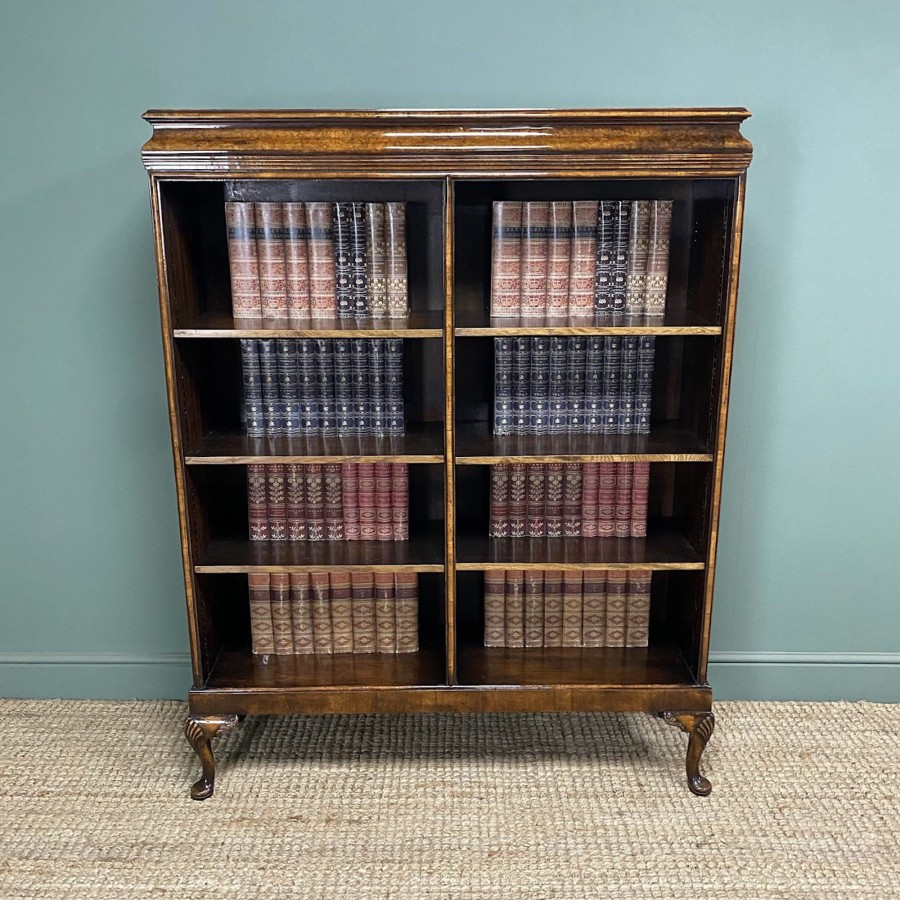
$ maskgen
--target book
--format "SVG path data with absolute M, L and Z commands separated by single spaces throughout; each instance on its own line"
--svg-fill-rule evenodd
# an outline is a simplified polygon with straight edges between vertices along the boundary
M 508 435 L 513 433 L 514 419 L 512 374 L 513 366 L 513 339 L 509 337 L 495 337 L 494 342 L 494 404 L 493 433 L 497 435 Z
M 393 539 L 392 507 L 392 463 L 374 463 L 375 487 L 376 539 L 380 541 L 389 541 Z
M 602 408 L 601 434 L 617 434 L 619 427 L 619 409 L 621 377 L 622 337 L 613 335 L 603 337 L 604 364 L 602 372 L 601 404 Z
M 583 588 L 582 645 L 586 647 L 602 647 L 606 645 L 606 610 L 607 604 L 606 597 L 607 571 L 602 569 L 586 569 L 583 573 Z
M 369 571 L 351 571 L 352 616 L 353 638 L 353 651 L 357 653 L 376 653 L 375 585 L 373 572 Z
M 309 573 L 290 573 L 289 579 L 292 631 L 294 654 L 307 655 L 314 652 L 311 604 L 310 577 Z
M 602 538 L 615 536 L 616 522 L 617 478 L 616 463 L 603 462 L 599 464 L 598 509 L 598 536 Z
M 573 201 L 573 235 L 571 255 L 569 286 L 568 313 L 570 317 L 587 317 L 593 315 L 594 306 L 598 209 L 598 201 Z
M 624 336 L 621 341 L 622 346 L 619 385 L 618 418 L 618 434 L 633 434 L 635 430 L 638 352 L 639 336 Z
M 270 598 L 270 577 L 268 573 L 250 573 L 248 577 L 249 611 L 251 635 L 251 650 L 254 655 L 266 655 L 274 652 L 274 637 L 272 621 Z
M 606 574 L 606 647 L 625 647 L 627 599 L 627 570 L 611 569 Z
M 388 312 L 385 229 L 385 205 L 381 203 L 366 203 L 366 241 L 370 314 L 376 318 L 386 317 Z
M 543 599 L 543 610 L 544 614 L 543 627 L 543 645 L 547 647 L 562 647 L 563 619 L 563 574 L 561 570 L 544 570 L 543 575 L 544 588 Z
M 604 414 L 603 394 L 604 352 L 605 345 L 603 336 L 588 336 L 586 340 L 586 349 L 584 387 L 584 422 L 583 433 L 596 434 L 602 433 Z
M 351 203 L 333 203 L 333 238 L 332 247 L 334 255 L 335 293 L 336 312 L 338 318 L 349 318 L 353 311 L 351 252 L 350 239 L 350 229 Z
M 306 464 L 305 470 L 306 517 L 308 541 L 321 541 L 327 538 L 326 532 L 324 502 L 323 464 Z
M 324 655 L 332 654 L 334 650 L 331 616 L 330 591 L 329 573 L 325 572 L 312 572 L 310 576 L 311 604 L 311 614 L 313 630 L 313 639 L 314 653 Z
M 258 464 L 248 464 L 247 469 L 247 484 L 249 535 L 250 541 L 259 541 L 268 540 L 269 534 L 266 495 L 266 465 Z
M 323 502 L 326 539 L 330 541 L 340 541 L 345 539 L 343 508 L 343 496 L 341 471 L 342 463 L 327 463 L 322 466 L 323 476 Z
M 376 640 L 376 648 L 378 653 L 396 653 L 398 648 L 397 635 L 397 621 L 395 575 L 391 572 L 376 572 L 374 576 L 375 608 Z
M 583 471 L 587 464 L 567 462 L 563 466 L 563 534 L 567 537 L 577 537 L 583 535 L 582 506 L 583 484 Z M 549 497 L 549 470 L 548 472 L 548 499 Z M 550 515 L 548 509 L 548 536 Z
M 526 570 L 524 582 L 524 647 L 542 647 L 543 643 L 544 597 L 543 572 L 539 570 Z
M 397 653 L 419 652 L 419 605 L 418 576 L 417 572 L 395 571 Z
M 524 203 L 522 221 L 521 279 L 521 316 L 527 318 L 540 318 L 546 315 L 550 203 L 543 201 L 531 201 Z
M 645 315 L 657 317 L 665 315 L 673 207 L 673 200 L 653 200 L 651 206 L 646 274 L 646 282 L 643 311 Z
M 370 432 L 381 437 L 387 433 L 386 382 L 386 349 L 384 340 L 371 339 L 368 348 L 369 370 L 369 390 Z
M 351 363 L 352 393 L 357 432 L 360 435 L 371 433 L 371 409 L 369 395 L 369 343 L 367 339 L 356 338 L 351 340 Z
M 293 634 L 289 577 L 287 573 L 270 573 L 270 594 L 274 655 L 290 655 L 294 653 Z
M 226 230 L 232 300 L 233 317 L 237 326 L 250 325 L 262 318 L 254 204 L 242 202 L 225 202 Z
M 521 313 L 521 271 L 522 249 L 523 203 L 516 201 L 494 201 L 492 211 L 492 257 L 490 313 L 491 317 L 518 317 Z
M 575 647 L 582 646 L 582 623 L 583 619 L 582 602 L 582 572 L 578 570 L 565 570 L 563 574 L 563 598 L 562 631 L 561 641 L 563 647 Z
M 512 342 L 512 392 L 513 414 L 513 434 L 527 434 L 529 430 L 531 407 L 531 339 L 527 337 L 513 337 Z
M 343 436 L 355 435 L 359 432 L 353 395 L 353 382 L 351 348 L 351 340 L 344 338 L 333 339 L 334 361 L 334 377 L 335 407 L 337 434 Z
M 598 214 L 594 300 L 594 312 L 601 319 L 610 318 L 612 311 L 613 269 L 614 260 L 615 236 L 618 213 L 618 206 L 616 201 L 605 200 L 600 202 Z
M 341 478 L 342 506 L 344 522 L 344 538 L 349 541 L 357 541 L 361 539 L 361 525 L 360 516 L 358 466 L 352 463 L 342 463 L 341 468 Z
M 384 339 L 386 425 L 386 431 L 388 435 L 401 435 L 405 433 L 405 409 L 403 395 L 403 339 Z
M 567 409 L 568 429 L 569 433 L 583 433 L 585 424 L 585 378 L 587 343 L 587 338 L 582 336 L 572 336 L 567 338 L 567 370 L 566 374 L 567 394 Z
M 614 533 L 617 538 L 629 537 L 631 532 L 631 510 L 634 463 L 616 463 L 615 508 Z
M 647 531 L 647 520 L 649 496 L 650 470 L 650 462 L 634 462 L 633 467 L 631 504 L 631 510 L 629 526 L 629 533 L 631 537 L 646 537 Z
M 527 464 L 521 463 L 510 463 L 509 468 L 509 519 L 508 536 L 513 538 L 524 537 L 527 532 Z
M 311 318 L 316 319 L 329 319 L 337 316 L 336 299 L 333 215 L 332 203 L 322 202 L 311 202 L 306 204 L 310 233 L 308 248 Z
M 567 368 L 568 368 L 567 338 L 559 336 L 552 336 L 550 340 L 549 373 L 549 403 L 548 434 L 563 434 L 568 432 L 569 428 Z
M 296 341 L 297 349 L 298 384 L 298 394 L 300 406 L 301 433 L 306 434 L 318 433 L 319 427 L 318 405 L 317 396 L 316 343 L 313 339 L 301 339 Z
M 629 242 L 631 218 L 631 201 L 615 201 L 616 207 L 614 218 L 614 238 L 612 268 L 611 273 L 612 282 L 610 299 L 611 303 L 610 312 L 613 317 L 624 316 L 626 311 L 626 300 Z
M 547 535 L 546 510 L 546 464 L 542 463 L 527 464 L 526 524 L 528 537 L 542 537 Z
M 649 638 L 649 621 L 651 594 L 651 570 L 641 569 L 633 569 L 628 572 L 626 618 L 624 647 L 647 647 Z
M 306 489 L 304 467 L 300 464 L 287 464 L 285 468 L 285 499 L 287 534 L 288 540 L 296 541 L 308 539 L 306 517 Z
M 486 570 L 484 574 L 484 647 L 502 647 L 506 645 L 505 575 L 505 571 L 501 570 Z
M 510 504 L 510 466 L 506 462 L 490 466 L 490 475 L 489 536 L 499 538 L 508 537 L 510 530 L 509 526 Z
M 278 374 L 278 388 L 281 414 L 283 418 L 282 432 L 287 436 L 295 436 L 301 433 L 301 413 L 297 340 L 279 339 L 276 343 L 276 350 Z
M 368 263 L 366 215 L 366 204 L 361 202 L 351 202 L 350 207 L 350 225 L 349 230 L 350 244 L 351 282 L 351 314 L 358 318 L 366 318 L 370 317 L 369 300 Z
M 634 417 L 635 421 L 634 430 L 636 434 L 649 434 L 650 430 L 652 407 L 652 397 L 655 351 L 655 335 L 641 335 L 638 340 L 638 352 L 636 374 L 635 407 Z
M 266 327 L 284 327 L 288 319 L 285 250 L 284 246 L 285 232 L 284 212 L 281 204 L 274 202 L 259 202 L 254 204 L 261 304 L 263 322 Z
M 531 338 L 529 388 L 530 392 L 529 405 L 528 433 L 538 435 L 547 434 L 549 429 L 550 353 L 550 338 L 543 336 L 535 336 Z
M 242 339 L 239 341 L 242 367 L 243 408 L 241 418 L 248 437 L 265 437 L 265 422 L 259 352 L 257 339 Z
M 396 541 L 405 541 L 409 539 L 409 466 L 405 463 L 392 463 L 391 468 L 391 511 L 392 539 Z
M 285 229 L 284 251 L 285 255 L 288 317 L 291 322 L 298 322 L 309 318 L 311 314 L 308 248 L 310 233 L 305 204 L 298 202 L 287 202 L 283 204 Z
M 270 437 L 282 434 L 284 429 L 284 408 L 280 395 L 278 379 L 277 352 L 277 345 L 275 339 L 259 339 L 257 343 L 259 354 L 260 374 L 265 435 Z
M 387 202 L 385 206 L 385 251 L 387 282 L 387 296 L 388 314 L 390 318 L 405 317 L 408 313 L 408 284 L 406 230 L 406 207 L 404 202 Z
M 632 201 L 626 274 L 625 307 L 626 315 L 643 315 L 645 298 L 650 225 L 650 202 L 645 200 Z
M 545 533 L 547 537 L 558 538 L 564 535 L 564 512 L 565 504 L 564 463 L 546 463 L 545 495 Z
M 582 481 L 581 512 L 581 535 L 586 538 L 598 537 L 599 504 L 599 463 L 584 463 L 581 468 Z
M 507 569 L 505 573 L 506 579 L 505 585 L 506 633 L 506 647 L 523 647 L 525 637 L 524 570 Z
M 326 435 L 334 435 L 337 430 L 337 423 L 335 397 L 335 384 L 334 351 L 333 340 L 327 339 L 315 339 L 316 395 L 319 433 Z
M 281 464 L 270 464 L 265 466 L 266 472 L 266 503 L 268 523 L 268 539 L 278 541 L 287 540 L 287 526 L 285 480 L 285 466 Z
M 376 540 L 377 536 L 375 493 L 375 469 L 373 463 L 359 463 L 357 467 L 359 512 L 360 520 L 360 540 Z
M 573 204 L 567 200 L 550 202 L 547 275 L 546 314 L 551 317 L 565 317 L 568 313 L 570 263 L 573 238 Z
M 352 623 L 351 573 L 346 571 L 332 571 L 329 576 L 333 653 L 347 653 L 352 652 L 354 643 Z

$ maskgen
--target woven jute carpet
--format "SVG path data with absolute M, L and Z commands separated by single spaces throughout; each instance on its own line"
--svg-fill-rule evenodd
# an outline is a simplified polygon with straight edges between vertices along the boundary
M 354 898 L 698 898 L 900 898 L 900 706 L 852 704 L 721 703 L 703 768 L 714 784 L 708 799 L 689 795 L 682 775 L 686 736 L 648 715 L 371 716 L 252 718 L 217 740 L 218 776 L 214 798 L 201 803 L 189 800 L 188 788 L 200 771 L 180 732 L 185 706 L 172 702 L 0 701 L 0 895 L 4 898 Z

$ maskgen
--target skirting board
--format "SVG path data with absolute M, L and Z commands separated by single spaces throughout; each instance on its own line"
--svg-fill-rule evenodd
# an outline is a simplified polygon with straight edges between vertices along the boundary
M 900 653 L 854 653 L 720 651 L 711 653 L 709 678 L 716 700 L 868 700 L 878 702 L 900 702 Z M 35 653 L 0 653 L 0 696 L 21 698 L 110 699 L 183 699 L 191 683 L 189 656 L 177 653 L 161 654 Z

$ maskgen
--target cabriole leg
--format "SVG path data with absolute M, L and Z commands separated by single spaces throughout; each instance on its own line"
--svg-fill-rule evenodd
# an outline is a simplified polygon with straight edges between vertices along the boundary
M 711 784 L 699 771 L 700 759 L 714 728 L 715 718 L 712 712 L 671 712 L 667 711 L 660 714 L 664 721 L 679 728 L 689 735 L 686 757 L 686 771 L 689 788 L 694 795 L 707 796 L 711 791 Z
M 195 800 L 204 800 L 211 796 L 214 790 L 215 772 L 215 761 L 210 743 L 218 734 L 235 726 L 239 720 L 237 715 L 221 716 L 203 716 L 189 715 L 184 722 L 184 732 L 189 744 L 193 748 L 200 760 L 202 768 L 201 778 L 191 787 L 191 797 Z

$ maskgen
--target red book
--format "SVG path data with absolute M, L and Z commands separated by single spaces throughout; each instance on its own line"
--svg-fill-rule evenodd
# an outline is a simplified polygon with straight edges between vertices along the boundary
M 564 468 L 564 501 L 563 514 L 564 534 L 568 537 L 582 536 L 583 532 L 582 521 L 583 467 L 581 463 L 565 463 Z
M 492 240 L 491 300 L 490 313 L 492 317 L 516 317 L 520 315 L 522 226 L 523 203 L 514 201 L 496 201 L 493 205 Z
M 266 465 L 266 499 L 269 528 L 269 540 L 287 540 L 286 494 L 285 485 L 285 466 L 280 464 Z
M 649 496 L 650 470 L 650 462 L 634 462 L 633 467 L 633 480 L 631 502 L 630 537 L 646 537 L 647 531 L 647 519 Z
M 249 606 L 252 653 L 256 655 L 266 655 L 274 652 L 274 636 L 272 622 L 270 595 L 270 577 L 268 573 L 253 573 L 248 575 Z
M 649 637 L 649 619 L 651 595 L 651 582 L 652 574 L 651 570 L 635 569 L 628 572 L 625 647 L 647 647 Z
M 543 572 L 544 584 L 544 622 L 543 627 L 544 639 L 543 644 L 547 647 L 562 647 L 563 615 L 563 573 L 559 570 L 547 570 Z
M 321 464 L 306 464 L 305 469 L 307 534 L 310 541 L 321 541 L 326 539 L 324 500 L 323 469 Z
M 393 539 L 392 509 L 392 490 L 391 463 L 376 463 L 374 467 L 375 473 L 375 511 L 376 539 L 380 541 L 389 541 Z
M 375 474 L 374 463 L 361 463 L 357 465 L 358 484 L 359 488 L 358 493 L 360 516 L 360 540 L 375 540 L 377 536 L 375 496 Z
M 616 463 L 599 463 L 598 515 L 598 536 L 603 537 L 611 537 L 615 535 L 616 517 Z
M 546 316 L 549 223 L 550 217 L 550 203 L 543 201 L 525 202 L 523 210 L 523 235 L 521 269 L 521 316 L 528 318 L 540 318 Z
M 598 220 L 598 201 L 573 201 L 573 235 L 570 268 L 568 311 L 570 317 L 593 317 L 596 259 L 596 231 Z
M 289 540 L 298 541 L 307 539 L 306 507 L 305 475 L 303 466 L 298 464 L 285 465 L 287 535 Z
M 409 540 L 409 468 L 407 463 L 393 463 L 391 471 L 391 501 L 392 535 L 393 540 L 404 541 Z
M 331 617 L 329 576 L 327 572 L 315 572 L 310 574 L 311 590 L 311 611 L 313 630 L 313 636 L 314 654 L 333 654 L 333 642 Z
M 262 312 L 260 294 L 258 258 L 255 231 L 255 212 L 253 203 L 235 202 L 226 202 L 225 207 L 226 227 L 231 285 L 233 316 L 236 324 L 252 324 L 261 320 Z
M 332 204 L 327 202 L 312 202 L 306 204 L 310 231 L 310 237 L 308 247 L 311 317 L 315 319 L 328 319 L 336 317 L 335 265 L 333 243 L 333 211 Z
M 327 539 L 333 541 L 341 541 L 345 539 L 344 527 L 341 464 L 337 463 L 331 463 L 323 465 L 324 500 L 324 514 Z
M 267 540 L 269 535 L 266 496 L 266 466 L 258 464 L 248 464 L 247 469 L 248 500 L 249 537 L 251 541 Z
M 418 616 L 419 606 L 418 583 L 418 576 L 417 572 L 397 571 L 395 575 L 397 653 L 415 652 L 419 650 Z
M 613 647 L 625 647 L 627 598 L 627 570 L 609 570 L 607 574 L 607 605 L 606 628 L 606 646 Z
M 564 467 L 562 463 L 546 463 L 546 502 L 545 506 L 546 528 L 546 536 L 557 538 L 563 536 L 564 520 Z
M 335 571 L 329 575 L 330 587 L 331 613 L 333 648 L 333 653 L 348 653 L 353 651 L 352 606 L 351 583 L 351 573 L 344 571 Z
M 289 577 L 293 642 L 295 654 L 307 655 L 314 653 L 311 602 L 310 579 L 309 573 L 291 573 Z
M 299 202 L 288 202 L 283 204 L 285 221 L 285 238 L 284 242 L 286 273 L 288 316 L 291 321 L 308 319 L 311 315 L 309 269 L 308 257 L 309 229 L 305 205 Z
M 597 537 L 598 533 L 599 505 L 600 463 L 584 463 L 582 467 L 582 486 L 581 507 L 582 537 Z
M 357 653 L 371 653 L 376 652 L 375 590 L 374 583 L 374 574 L 370 571 L 352 571 L 351 576 L 351 589 L 353 601 L 352 615 L 353 637 L 353 651 Z
M 570 263 L 573 228 L 573 205 L 570 201 L 550 202 L 547 291 L 546 310 L 548 317 L 565 317 L 568 313 L 568 306 Z
M 289 576 L 287 573 L 270 573 L 270 590 L 271 610 L 274 644 L 274 654 L 279 655 L 290 655 L 294 653 Z
M 539 570 L 526 570 L 524 588 L 524 647 L 542 647 L 544 642 L 543 626 L 544 618 L 544 585 L 543 572 Z
M 356 464 L 344 462 L 341 466 L 341 477 L 344 530 L 345 539 L 349 541 L 360 541 L 360 517 L 358 468 Z
M 524 570 L 505 570 L 506 579 L 505 592 L 506 625 L 505 629 L 506 637 L 506 647 L 523 647 L 525 634 L 524 578 Z
M 491 480 L 489 537 L 508 537 L 510 533 L 509 521 L 510 509 L 510 467 L 508 463 L 492 465 L 490 470 Z
M 606 597 L 607 571 L 602 569 L 586 569 L 583 574 L 583 604 L 582 627 L 582 645 L 586 647 L 602 647 L 606 645 Z
M 396 621 L 397 617 L 396 602 L 395 574 L 389 571 L 387 572 L 376 572 L 374 576 L 376 647 L 378 653 L 396 653 L 398 647 Z
M 514 538 L 526 536 L 527 512 L 527 465 L 523 463 L 512 463 L 509 467 L 509 536 Z
M 487 570 L 484 574 L 484 647 L 505 647 L 506 636 L 505 585 L 505 574 L 503 570 Z
M 631 532 L 631 510 L 634 463 L 618 463 L 616 467 L 615 521 L 614 531 L 616 537 L 629 537 Z
M 260 202 L 255 204 L 255 218 L 260 277 L 260 291 L 263 321 L 267 327 L 284 327 L 288 320 L 285 252 L 284 247 L 284 233 L 285 229 L 284 212 L 280 203 L 270 202 Z
M 540 463 L 528 464 L 527 473 L 526 516 L 527 520 L 527 533 L 529 537 L 541 537 L 546 535 L 546 515 L 545 511 L 546 497 L 546 464 Z
M 565 570 L 563 576 L 562 647 L 575 647 L 582 646 L 582 572 L 578 570 Z

